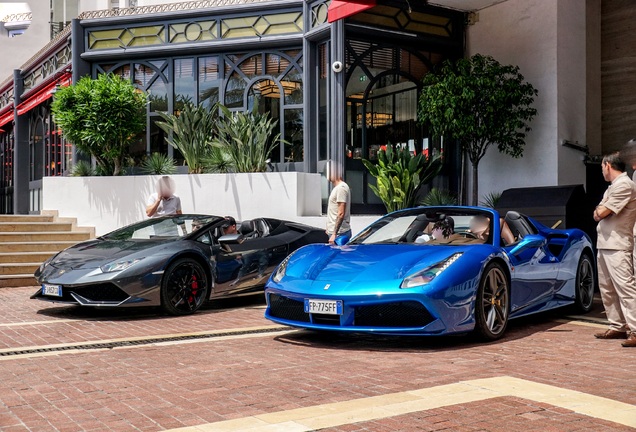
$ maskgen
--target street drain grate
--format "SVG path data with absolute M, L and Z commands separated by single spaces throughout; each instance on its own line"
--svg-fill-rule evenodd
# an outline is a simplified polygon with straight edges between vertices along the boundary
M 260 329 L 230 331 L 217 333 L 207 333 L 192 335 L 168 336 L 162 337 L 138 339 L 100 343 L 72 344 L 63 346 L 21 349 L 10 351 L 4 351 L 0 352 L 0 357 L 4 357 L 20 355 L 78 350 L 110 349 L 121 347 L 127 347 L 145 345 L 151 345 L 156 343 L 202 339 L 208 339 L 231 336 L 236 336 L 278 332 L 286 330 L 291 330 L 291 328 L 286 326 L 275 327 Z

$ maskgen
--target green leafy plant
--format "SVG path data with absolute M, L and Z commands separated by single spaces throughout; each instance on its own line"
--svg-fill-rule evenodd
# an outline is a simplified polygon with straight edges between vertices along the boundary
M 483 199 L 480 204 L 485 207 L 487 207 L 495 209 L 501 197 L 502 193 L 500 192 L 492 192 L 486 195 L 485 195 Z
M 141 170 L 144 174 L 161 175 L 168 175 L 176 173 L 176 168 L 174 159 L 166 155 L 159 153 L 155 152 L 146 157 L 140 166 Z
M 73 143 L 81 151 L 92 156 L 95 160 L 98 167 L 108 174 L 119 175 L 121 171 L 131 143 L 146 127 L 146 95 L 135 88 L 131 82 L 113 74 L 101 74 L 95 80 L 87 76 L 81 79 L 74 85 L 62 88 L 55 94 L 51 109 L 56 123 L 61 129 L 66 139 Z
M 208 156 L 204 160 L 205 171 L 211 173 L 226 173 L 231 172 L 233 166 L 232 161 L 227 153 L 221 147 L 213 146 Z
M 477 54 L 467 59 L 460 59 L 455 62 L 446 61 L 438 72 L 427 74 L 424 79 L 424 86 L 418 105 L 418 120 L 429 127 L 434 136 L 456 139 L 460 142 L 472 165 L 472 204 L 478 203 L 478 166 L 490 145 L 496 145 L 501 152 L 516 158 L 522 156 L 527 133 L 531 130 L 529 124 L 538 112 L 532 107 L 537 91 L 531 84 L 526 82 L 518 67 L 510 65 L 502 65 L 491 57 Z
M 457 197 L 449 191 L 444 189 L 432 188 L 423 199 L 421 202 L 421 205 L 430 206 L 435 206 L 456 205 L 458 204 Z
M 90 162 L 83 160 L 78 160 L 72 167 L 70 171 L 70 176 L 77 177 L 93 176 L 97 175 Z
M 407 148 L 397 149 L 391 145 L 385 150 L 378 151 L 378 163 L 376 164 L 368 160 L 362 161 L 370 174 L 376 178 L 377 186 L 370 185 L 371 189 L 382 201 L 388 212 L 415 206 L 417 196 L 422 186 L 430 182 L 440 171 L 442 167 L 441 157 L 427 158 L 420 154 L 414 156 Z
M 190 173 L 201 173 L 205 171 L 205 160 L 209 157 L 212 147 L 212 139 L 216 129 L 216 124 L 219 119 L 217 105 L 213 106 L 211 110 L 202 106 L 198 106 L 190 102 L 182 104 L 183 109 L 177 114 L 159 113 L 163 120 L 156 123 L 166 134 L 165 140 L 172 146 L 181 152 L 188 167 Z
M 220 104 L 221 116 L 217 128 L 218 136 L 212 140 L 214 146 L 222 150 L 228 163 L 227 168 L 235 172 L 266 172 L 269 157 L 275 145 L 279 140 L 283 145 L 285 140 L 280 140 L 280 133 L 274 133 L 277 123 L 266 114 L 262 114 L 250 112 L 232 112 L 224 106 Z

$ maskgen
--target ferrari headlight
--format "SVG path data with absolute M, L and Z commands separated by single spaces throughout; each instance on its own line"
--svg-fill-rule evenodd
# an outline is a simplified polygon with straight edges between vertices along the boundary
M 114 262 L 101 266 L 100 268 L 103 273 L 116 272 L 125 270 L 139 262 L 145 258 L 136 258 L 136 259 Z
M 291 254 L 285 258 L 278 267 L 275 272 L 272 278 L 273 282 L 279 283 L 282 279 L 285 276 L 288 263 L 290 259 L 293 254 Z
M 455 253 L 448 258 L 438 263 L 424 269 L 405 278 L 399 288 L 411 288 L 426 285 L 446 269 L 462 255 L 462 253 Z

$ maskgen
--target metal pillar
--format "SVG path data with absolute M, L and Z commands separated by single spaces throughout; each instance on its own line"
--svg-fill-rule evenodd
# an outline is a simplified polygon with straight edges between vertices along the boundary
M 14 133 L 13 164 L 13 214 L 28 214 L 30 209 L 29 204 L 29 184 L 30 160 L 29 137 L 29 126 L 28 115 L 18 116 L 17 107 L 21 102 L 20 96 L 23 92 L 23 81 L 20 69 L 15 69 L 13 74 L 14 90 L 14 122 L 15 120 Z
M 345 31 L 344 20 L 339 20 L 331 24 L 331 62 L 330 75 L 331 79 L 329 109 L 330 113 L 329 120 L 330 141 L 329 148 L 330 152 L 329 159 L 333 161 L 332 168 L 336 170 L 335 172 L 344 178 L 345 148 L 346 137 L 345 112 L 346 107 L 345 102 L 346 72 L 344 65 L 339 72 L 334 71 L 333 63 L 340 62 L 343 66 L 345 63 Z

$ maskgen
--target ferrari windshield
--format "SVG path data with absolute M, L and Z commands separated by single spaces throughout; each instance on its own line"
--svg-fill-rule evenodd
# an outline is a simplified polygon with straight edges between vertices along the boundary
M 177 215 L 167 217 L 153 218 L 134 224 L 125 227 L 105 235 L 99 238 L 107 240 L 119 240 L 167 238 L 177 238 L 185 236 L 212 222 L 220 220 L 218 216 L 190 215 Z
M 458 245 L 492 243 L 492 213 L 476 210 L 467 210 L 456 208 L 427 208 L 423 207 L 390 214 L 380 219 L 371 225 L 351 240 L 350 244 L 395 244 Z

